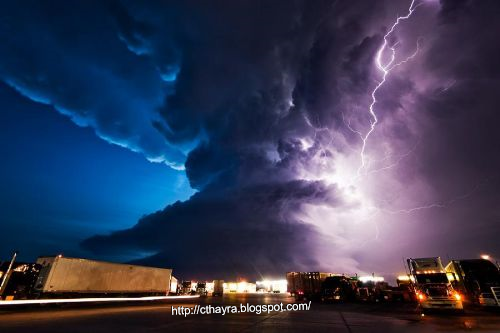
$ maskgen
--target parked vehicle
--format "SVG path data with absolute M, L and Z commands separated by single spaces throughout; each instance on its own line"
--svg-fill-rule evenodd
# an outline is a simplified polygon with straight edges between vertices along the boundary
M 413 287 L 413 284 L 409 275 L 402 275 L 397 278 L 396 283 L 397 281 L 397 286 L 389 287 L 390 300 L 396 302 L 417 302 L 415 291 Z
M 59 256 L 38 258 L 36 263 L 41 266 L 40 272 L 34 287 L 34 292 L 38 297 L 81 296 L 98 296 L 111 295 L 120 296 L 131 295 L 135 296 L 168 295 L 170 288 L 172 270 L 168 269 L 113 263 L 84 259 Z
M 5 278 L 5 282 L 0 299 L 27 299 L 31 297 L 37 279 L 40 271 L 40 265 L 33 263 L 23 263 L 17 262 L 12 264 L 10 272 L 7 277 L 8 267 L 10 266 L 9 262 L 5 262 L 0 265 L 0 282 Z
M 223 296 L 224 290 L 224 280 L 213 280 L 213 291 L 212 296 Z
M 196 286 L 196 294 L 202 296 L 207 296 L 208 294 L 205 282 L 198 282 Z
M 468 260 L 453 260 L 447 265 L 445 269 L 448 274 L 453 276 L 451 278 L 455 289 L 465 296 L 465 301 L 469 303 L 476 304 L 483 306 L 500 306 L 500 273 L 498 267 L 490 261 L 485 259 L 472 259 Z
M 414 290 L 420 305 L 423 310 L 438 309 L 463 310 L 462 297 L 453 287 L 449 280 L 439 257 L 431 258 L 411 258 L 406 260 L 409 268 L 412 279 Z
M 345 276 L 338 275 L 334 276 L 326 277 L 321 286 L 320 298 L 322 302 L 331 301 L 345 301 L 354 300 L 356 295 L 356 289 L 355 282 L 351 279 Z
M 291 296 L 294 296 L 297 301 L 310 300 L 321 300 L 322 284 L 324 280 L 328 277 L 334 276 L 338 276 L 339 274 L 319 272 L 289 272 L 286 274 L 287 286 L 287 290 Z
M 179 294 L 179 286 L 177 278 L 176 278 L 172 275 L 170 283 L 170 288 L 169 295 L 175 295 Z
M 291 296 L 294 296 L 297 301 L 300 301 L 315 298 L 319 298 L 321 290 L 321 284 L 322 280 L 319 272 L 289 272 L 286 274 L 287 286 L 287 290 Z
M 355 293 L 356 291 L 356 299 L 359 301 L 377 302 L 386 301 L 390 300 L 391 296 L 391 291 L 388 285 L 385 281 L 384 283 L 384 278 L 379 276 L 362 276 L 356 280 Z
M 190 295 L 194 294 L 194 291 L 192 289 L 192 281 L 184 281 L 182 282 L 181 293 L 183 295 Z

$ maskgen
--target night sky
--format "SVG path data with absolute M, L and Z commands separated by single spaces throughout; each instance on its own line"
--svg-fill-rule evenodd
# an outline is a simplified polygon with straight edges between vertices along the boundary
M 0 257 L 6 260 L 15 249 L 23 260 L 34 260 L 38 255 L 57 254 L 170 267 L 182 278 L 269 277 L 300 270 L 393 275 L 404 271 L 402 257 L 476 258 L 482 253 L 500 257 L 500 37 L 500 2 L 495 0 L 307 1 L 189 1 L 3 1 L 0 16 Z

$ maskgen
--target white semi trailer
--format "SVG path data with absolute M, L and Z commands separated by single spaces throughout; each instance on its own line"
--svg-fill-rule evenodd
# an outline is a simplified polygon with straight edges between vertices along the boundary
M 68 297 L 113 295 L 118 296 L 138 296 L 169 295 L 172 276 L 172 269 L 157 268 L 134 265 L 104 262 L 84 259 L 59 256 L 39 257 L 35 263 L 41 265 L 40 273 L 34 287 L 35 294 L 43 298 L 64 296 Z

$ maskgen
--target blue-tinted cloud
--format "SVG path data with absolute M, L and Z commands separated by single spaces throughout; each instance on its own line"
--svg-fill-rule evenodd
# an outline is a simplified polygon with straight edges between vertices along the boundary
M 474 197 L 464 196 L 479 181 L 494 174 L 499 164 L 496 134 L 498 95 L 494 93 L 498 79 L 498 56 L 497 29 L 484 29 L 476 22 L 496 22 L 494 15 L 497 2 L 426 2 L 390 36 L 390 45 L 396 49 L 399 62 L 412 53 L 422 37 L 418 57 L 396 68 L 377 93 L 377 125 L 366 147 L 367 174 L 359 174 L 361 139 L 374 121 L 368 110 L 382 73 L 373 63 L 385 33 L 396 15 L 408 10 L 409 1 L 366 2 L 294 1 L 295 2 L 220 1 L 213 2 L 193 1 L 152 2 L 112 2 L 101 5 L 53 3 L 49 7 L 32 3 L 24 7 L 12 5 L 4 23 L 0 70 L 3 80 L 30 99 L 53 106 L 82 125 L 92 126 L 101 137 L 144 154 L 149 160 L 163 161 L 179 168 L 185 166 L 190 185 L 200 191 L 195 197 L 144 218 L 133 228 L 95 237 L 83 243 L 86 248 L 100 254 L 129 247 L 159 254 L 146 261 L 188 267 L 199 265 L 199 259 L 220 269 L 237 269 L 253 275 L 272 266 L 265 255 L 272 252 L 275 266 L 350 271 L 397 270 L 401 253 L 409 256 L 442 254 L 450 241 L 459 242 L 474 233 L 493 249 L 487 231 L 478 231 L 466 216 L 477 216 L 491 230 L 498 211 L 491 204 L 499 196 L 490 183 Z M 234 232 L 216 245 L 209 259 L 197 257 L 209 247 L 202 235 L 224 235 L 228 228 Z M 477 242 L 464 242 L 461 252 L 470 256 L 480 249 Z M 471 199 L 462 205 L 428 203 L 453 202 L 465 197 Z M 272 242 L 264 226 L 276 231 L 276 243 Z M 221 261 L 229 247 L 233 252 L 230 262 Z M 180 259 L 172 244 L 185 246 Z M 245 257 L 246 268 L 231 263 Z
M 77 124 L 94 128 L 96 134 L 105 140 L 143 154 L 151 161 L 166 163 L 175 168 L 182 168 L 186 157 L 185 152 L 170 143 L 164 135 L 155 128 L 154 123 L 163 121 L 157 110 L 163 105 L 165 97 L 173 91 L 178 67 L 169 67 L 162 64 L 161 71 L 156 63 L 145 57 L 130 52 L 126 47 L 132 48 L 128 37 L 126 45 L 120 40 L 120 30 L 110 8 L 102 4 L 81 2 L 70 4 L 62 2 L 47 4 L 27 1 L 24 5 L 12 4 L 4 6 L 1 32 L 2 38 L 0 66 L 0 79 L 26 97 L 34 101 L 52 106 L 61 113 L 68 116 Z

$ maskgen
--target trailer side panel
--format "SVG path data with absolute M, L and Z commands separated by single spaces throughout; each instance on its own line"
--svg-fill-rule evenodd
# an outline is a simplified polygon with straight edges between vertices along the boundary
M 44 266 L 44 274 L 41 274 L 35 288 L 44 293 L 169 293 L 172 270 L 168 269 L 148 267 L 133 265 L 103 262 L 84 259 L 59 257 L 53 258 L 40 258 L 36 261 Z

